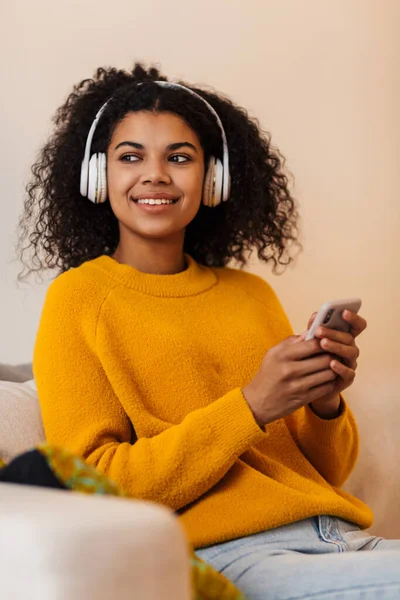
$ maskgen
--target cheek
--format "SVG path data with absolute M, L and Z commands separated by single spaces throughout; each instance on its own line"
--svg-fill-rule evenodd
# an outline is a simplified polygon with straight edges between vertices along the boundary
M 200 166 L 190 173 L 185 174 L 182 178 L 181 182 L 181 186 L 186 195 L 191 197 L 194 199 L 200 197 L 202 193 L 204 178 L 204 168 Z
M 120 164 L 113 162 L 107 164 L 107 177 L 108 193 L 110 197 L 114 196 L 124 194 L 134 185 L 135 179 L 133 171 L 126 168 L 121 168 Z

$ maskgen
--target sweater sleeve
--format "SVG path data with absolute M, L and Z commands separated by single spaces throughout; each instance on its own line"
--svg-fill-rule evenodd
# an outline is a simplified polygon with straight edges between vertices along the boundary
M 295 442 L 307 459 L 330 484 L 339 487 L 345 482 L 355 465 L 359 450 L 359 439 L 357 426 L 353 415 L 342 396 L 341 398 L 340 413 L 337 418 L 329 420 L 318 417 L 308 405 L 293 413 L 284 419 Z M 251 288 L 256 297 L 261 300 L 274 315 L 274 325 L 277 331 L 276 338 L 278 343 L 285 337 L 293 334 L 292 327 L 280 302 L 271 286 L 260 277 L 252 274 L 251 279 L 252 284 Z
M 154 437 L 133 439 L 133 427 L 105 373 L 96 351 L 96 324 L 101 304 L 89 288 L 77 299 L 73 284 L 69 285 L 68 271 L 52 283 L 47 293 L 36 339 L 33 366 L 47 443 L 62 446 L 79 455 L 117 483 L 131 496 L 161 503 L 177 510 L 196 500 L 220 481 L 241 454 L 264 439 L 267 433 L 259 428 L 240 388 L 233 389 L 210 404 L 187 415 L 180 424 L 174 425 Z M 132 396 L 136 392 L 133 379 Z
M 309 461 L 313 465 L 329 484 L 340 488 L 349 476 L 355 465 L 359 450 L 359 438 L 358 429 L 353 414 L 341 395 L 340 413 L 335 419 L 323 419 L 317 416 L 308 405 L 285 418 L 286 423 L 293 438 L 300 449 Z

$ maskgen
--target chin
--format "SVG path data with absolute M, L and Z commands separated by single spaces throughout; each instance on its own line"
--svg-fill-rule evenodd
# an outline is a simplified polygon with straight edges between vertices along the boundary
M 185 228 L 168 227 L 164 227 L 160 226 L 138 228 L 127 225 L 125 225 L 124 228 L 128 235 L 132 235 L 135 237 L 149 239 L 161 239 L 182 234 L 184 235 Z

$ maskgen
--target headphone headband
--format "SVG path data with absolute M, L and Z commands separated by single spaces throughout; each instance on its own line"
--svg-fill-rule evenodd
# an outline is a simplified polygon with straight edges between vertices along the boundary
M 209 110 L 214 116 L 221 132 L 223 147 L 223 166 L 224 170 L 223 187 L 223 199 L 226 200 L 229 196 L 230 189 L 229 166 L 229 153 L 226 135 L 222 122 L 218 114 L 211 104 L 196 92 L 180 84 L 171 82 L 161 81 L 154 82 L 162 87 L 175 89 L 174 88 L 182 89 L 193 96 L 199 99 L 207 106 Z

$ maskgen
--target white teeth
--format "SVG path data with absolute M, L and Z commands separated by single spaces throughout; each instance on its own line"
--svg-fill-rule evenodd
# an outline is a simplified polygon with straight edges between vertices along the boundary
M 173 204 L 174 202 L 173 200 L 163 199 L 141 199 L 137 200 L 137 203 L 142 204 L 158 205 L 165 204 Z

